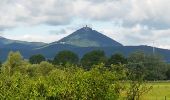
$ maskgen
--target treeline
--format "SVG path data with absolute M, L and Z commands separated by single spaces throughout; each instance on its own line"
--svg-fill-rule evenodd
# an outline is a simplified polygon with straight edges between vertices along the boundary
M 54 65 L 61 65 L 63 66 L 69 64 L 80 66 L 86 70 L 90 70 L 91 69 L 93 65 L 97 65 L 103 63 L 105 66 L 106 67 L 110 68 L 112 64 L 115 65 L 121 65 L 119 64 L 125 65 L 129 70 L 133 70 L 136 71 L 134 67 L 137 67 L 139 71 L 140 71 L 146 74 L 145 75 L 144 79 L 147 80 L 151 81 L 164 80 L 169 80 L 170 78 L 170 68 L 169 64 L 165 62 L 161 56 L 156 54 L 145 54 L 144 52 L 138 51 L 131 54 L 127 57 L 126 57 L 120 53 L 118 53 L 114 54 L 107 58 L 104 52 L 104 51 L 99 50 L 95 50 L 85 54 L 81 59 L 78 56 L 78 55 L 71 51 L 62 51 L 55 55 L 54 58 L 55 59 L 50 60 L 46 59 L 43 55 L 40 54 L 34 55 L 29 58 L 29 62 L 32 64 L 38 64 L 43 61 L 47 61 L 46 60 L 50 63 Z
M 10 52 L 6 61 L 1 64 L 0 77 L 0 99 L 5 100 L 21 99 L 55 100 L 103 100 L 118 100 L 122 99 L 131 100 L 137 100 L 141 99 L 143 94 L 147 93 L 153 87 L 146 85 L 147 80 L 159 80 L 168 79 L 168 65 L 162 60 L 160 56 L 156 55 L 147 55 L 141 52 L 135 52 L 130 55 L 127 58 L 120 54 L 115 54 L 108 58 L 106 57 L 104 52 L 99 50 L 95 50 L 85 54 L 80 60 L 76 54 L 70 51 L 61 51 L 51 60 L 46 59 L 44 56 L 39 54 L 31 56 L 29 60 L 24 60 L 22 56 L 19 52 Z

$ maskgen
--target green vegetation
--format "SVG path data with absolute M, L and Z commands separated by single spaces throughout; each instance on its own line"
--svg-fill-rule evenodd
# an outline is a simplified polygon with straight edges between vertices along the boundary
M 140 71 L 141 73 L 145 73 L 144 76 L 145 74 L 144 78 L 145 80 L 154 81 L 159 80 L 163 80 L 167 79 L 166 73 L 168 69 L 168 64 L 166 64 L 160 56 L 155 54 L 156 55 L 150 54 L 145 54 L 142 52 L 135 52 L 131 54 L 128 58 L 128 68 L 132 70 L 136 68 L 136 67 L 141 69 Z
M 160 94 L 161 98 L 159 98 L 159 94 L 157 94 L 158 91 L 167 92 L 169 87 L 169 83 L 166 84 L 162 83 L 148 83 L 148 80 L 164 80 L 169 78 L 169 65 L 164 62 L 163 61 L 160 56 L 154 55 L 147 55 L 141 52 L 137 52 L 133 53 L 127 57 L 120 54 L 113 55 L 109 58 L 106 57 L 104 52 L 99 50 L 95 50 L 90 52 L 86 54 L 79 60 L 78 56 L 74 53 L 70 51 L 62 51 L 57 54 L 54 59 L 48 62 L 43 59 L 39 59 L 44 57 L 41 55 L 34 55 L 30 58 L 29 62 L 23 59 L 22 55 L 18 52 L 10 52 L 8 57 L 6 61 L 2 64 L 0 76 L 0 99 L 5 100 L 21 99 L 56 100 L 91 100 L 117 100 L 121 99 L 130 100 L 149 100 L 156 99 L 152 96 L 158 96 L 157 100 L 165 97 L 165 96 L 169 97 L 168 93 Z
M 0 60 L 0 69 L 2 66 L 2 62 Z
M 57 54 L 56 55 L 54 58 L 53 63 L 53 64 L 60 65 L 64 65 L 68 63 L 71 64 L 77 64 L 79 61 L 78 55 L 71 51 L 68 51 L 64 50 L 66 51 L 61 51 Z
M 103 100 L 108 99 L 112 100 L 117 99 L 120 97 L 120 91 L 125 87 L 119 79 L 126 77 L 125 71 L 121 70 L 116 72 L 114 66 L 110 69 L 109 70 L 105 68 L 103 64 L 97 65 L 99 66 L 95 66 L 89 71 L 85 71 L 84 69 L 76 67 L 71 65 L 63 66 L 55 66 L 47 62 L 42 62 L 39 64 L 31 64 L 26 61 L 23 60 L 21 55 L 17 52 L 11 52 L 8 57 L 7 61 L 4 63 L 2 67 L 2 71 L 0 75 L 0 98 L 3 99 L 47 99 L 53 100 L 64 99 L 68 100 L 81 99 L 87 99 L 85 100 L 94 99 L 101 99 Z
M 166 73 L 167 79 L 170 80 L 170 69 L 168 69 Z
M 116 65 L 123 64 L 127 64 L 127 60 L 122 54 L 118 53 L 117 53 L 113 55 L 111 55 L 111 56 L 108 60 L 106 64 L 109 65 L 113 64 Z
M 90 70 L 92 66 L 95 65 L 102 63 L 105 63 L 106 61 L 106 57 L 104 51 L 98 50 L 94 50 L 96 51 L 92 51 L 84 55 L 81 60 L 81 63 L 84 68 L 89 70 L 89 68 Z
M 169 100 L 170 98 L 170 81 L 159 81 L 157 82 L 151 82 L 147 83 L 148 86 L 152 86 L 152 89 L 147 93 L 142 96 L 142 100 L 165 100 L 166 97 L 166 100 Z
M 29 62 L 32 64 L 37 64 L 41 63 L 41 62 L 46 60 L 44 56 L 40 54 L 36 54 L 38 55 L 34 55 L 29 58 Z

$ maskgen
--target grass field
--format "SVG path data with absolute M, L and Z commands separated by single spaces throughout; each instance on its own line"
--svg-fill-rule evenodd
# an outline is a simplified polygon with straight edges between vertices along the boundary
M 154 87 L 149 91 L 149 93 L 143 95 L 142 100 L 170 100 L 170 81 L 168 82 L 154 82 L 148 83 L 149 87 L 151 85 L 152 86 Z

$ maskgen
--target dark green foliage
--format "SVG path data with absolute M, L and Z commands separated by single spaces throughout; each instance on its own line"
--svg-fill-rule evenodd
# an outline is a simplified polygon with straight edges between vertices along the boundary
M 105 63 L 106 61 L 106 57 L 104 51 L 99 50 L 95 50 L 93 51 L 92 51 L 88 53 L 87 53 L 82 57 L 81 62 L 82 66 L 86 69 L 91 69 L 92 66 L 95 65 L 102 63 Z
M 166 64 L 163 60 L 162 57 L 161 57 L 158 55 L 148 55 L 147 57 L 147 61 L 145 65 L 146 67 L 147 65 L 147 77 L 146 75 L 145 79 L 150 80 L 165 80 L 166 78 L 167 65 Z
M 131 54 L 128 59 L 128 65 L 127 63 L 128 68 L 128 72 L 129 86 L 129 91 L 127 93 L 127 100 L 140 100 L 140 97 L 144 94 L 146 93 L 151 89 L 153 88 L 151 86 L 147 86 L 146 84 L 146 80 L 149 74 L 147 73 L 148 69 L 149 66 L 147 65 L 150 64 L 148 61 L 149 60 L 147 56 L 149 55 L 146 55 L 142 52 L 135 52 Z M 152 61 L 151 63 L 153 63 Z
M 121 64 L 127 64 L 127 59 L 121 54 L 119 53 L 115 53 L 117 54 L 114 54 L 109 58 L 107 62 L 107 66 L 110 66 L 112 64 L 116 65 Z
M 167 79 L 170 80 L 170 70 L 169 68 L 166 72 Z
M 29 62 L 32 64 L 37 64 L 41 63 L 41 62 L 46 60 L 44 56 L 40 54 L 36 54 L 38 55 L 34 55 L 29 58 Z
M 64 50 L 66 51 L 60 51 L 54 58 L 53 63 L 57 65 L 65 65 L 66 63 L 73 64 L 78 64 L 79 60 L 78 55 L 71 51 Z
M 53 60 L 49 59 L 46 60 L 48 61 L 46 62 L 53 63 Z
M 146 67 L 144 66 L 146 62 L 145 63 L 146 58 L 145 60 L 146 55 L 142 52 L 135 52 L 131 54 L 128 58 L 128 62 L 127 66 L 129 70 L 130 73 L 128 73 L 129 75 L 129 79 L 132 80 L 139 80 L 144 79 L 142 78 L 146 76 Z
M 0 60 L 0 69 L 2 66 L 2 62 Z
M 140 73 L 144 75 L 141 75 L 145 78 L 143 79 L 150 80 L 162 80 L 166 79 L 166 74 L 165 76 L 166 70 L 167 70 L 166 65 L 165 63 L 159 55 L 153 54 L 155 55 L 149 54 L 146 55 L 145 53 L 141 52 L 135 52 L 131 54 L 128 58 L 128 68 L 132 71 L 136 73 L 136 75 L 140 75 Z
M 0 60 L 0 71 L 1 73 L 2 62 Z

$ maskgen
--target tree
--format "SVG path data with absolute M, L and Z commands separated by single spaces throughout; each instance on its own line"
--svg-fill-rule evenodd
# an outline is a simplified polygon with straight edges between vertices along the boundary
M 154 54 L 155 55 L 151 54 L 146 54 L 142 52 L 135 52 L 131 54 L 128 58 L 128 68 L 132 70 L 134 70 L 138 67 L 139 68 L 140 66 L 143 70 L 140 71 L 144 73 L 142 74 L 145 74 L 145 77 L 144 78 L 148 80 L 161 80 L 166 79 L 166 74 L 165 74 L 167 70 L 165 62 L 161 59 L 163 58 L 158 55 Z
M 145 78 L 148 80 L 162 80 L 166 79 L 167 64 L 166 66 L 166 64 L 160 55 L 159 55 L 153 54 L 155 55 L 147 55 L 145 66 L 147 70 L 147 74 Z
M 130 80 L 129 83 L 129 91 L 127 93 L 127 100 L 139 100 L 140 98 L 143 94 L 148 92 L 152 87 L 146 85 L 146 81 L 145 77 L 147 76 L 147 68 L 149 63 L 146 61 L 149 61 L 148 57 L 142 52 L 135 52 L 131 54 L 128 58 L 128 79 Z
M 36 72 L 38 75 L 42 75 L 45 76 L 49 74 L 51 70 L 52 71 L 54 68 L 55 67 L 51 64 L 45 61 L 41 62 L 36 68 Z
M 61 51 L 57 54 L 56 55 L 54 58 L 53 63 L 57 65 L 64 65 L 68 63 L 71 64 L 78 64 L 79 60 L 78 55 L 71 51 L 65 50 L 63 51 Z
M 45 57 L 43 55 L 39 54 L 35 55 L 34 55 L 29 58 L 29 62 L 32 64 L 38 64 L 42 62 L 43 61 L 45 61 Z
M 2 62 L 0 60 L 0 72 L 2 67 Z
M 113 55 L 108 59 L 107 64 L 107 66 L 110 66 L 112 64 L 117 65 L 122 64 L 126 64 L 127 63 L 127 59 L 121 54 L 119 53 L 117 53 Z
M 2 62 L 0 60 L 0 69 L 2 66 Z
M 166 73 L 167 79 L 170 80 L 170 69 L 168 69 Z
M 127 66 L 129 70 L 129 73 L 131 77 L 129 78 L 132 80 L 143 79 L 145 77 L 146 73 L 146 69 L 145 65 L 146 61 L 146 55 L 142 52 L 135 52 L 131 54 L 128 58 L 128 62 Z
M 106 61 L 106 57 L 104 51 L 99 50 L 96 50 L 89 52 L 84 55 L 81 60 L 81 62 L 82 66 L 86 69 L 91 69 L 92 66 L 95 65 L 102 63 L 105 63 Z
M 21 52 L 10 52 L 8 56 L 7 60 L 4 64 L 3 68 L 5 72 L 5 73 L 9 74 L 9 76 L 13 74 L 14 70 L 17 69 L 17 68 L 22 66 L 24 62 L 23 63 L 23 58 L 20 53 Z

